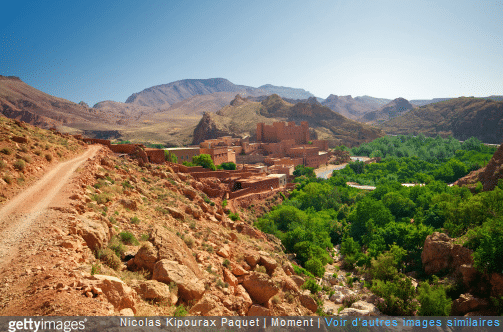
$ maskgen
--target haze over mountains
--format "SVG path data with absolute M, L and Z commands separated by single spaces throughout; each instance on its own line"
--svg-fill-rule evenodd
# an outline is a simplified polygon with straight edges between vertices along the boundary
M 356 97 L 331 95 L 324 99 L 316 97 L 305 89 L 275 86 L 268 84 L 257 87 L 237 85 L 223 78 L 203 79 L 188 79 L 151 87 L 130 96 L 125 103 L 110 100 L 98 102 L 92 108 L 83 102 L 78 104 L 46 94 L 13 77 L 0 76 L 0 111 L 5 116 L 18 119 L 47 128 L 54 127 L 63 132 L 82 133 L 90 137 L 113 138 L 178 146 L 190 144 L 198 140 L 194 130 L 206 111 L 205 121 L 211 120 L 224 132 L 235 135 L 254 134 L 256 122 L 270 122 L 282 120 L 300 121 L 304 119 L 310 123 L 319 136 L 354 145 L 367 137 L 358 137 L 362 130 L 353 120 L 369 123 L 377 123 L 387 133 L 417 133 L 449 135 L 459 138 L 475 136 L 486 142 L 500 142 L 502 135 L 498 130 L 503 127 L 500 111 L 502 96 L 493 96 L 482 98 L 438 98 L 431 100 L 407 100 L 400 98 L 392 100 L 367 96 Z M 251 115 L 240 112 L 236 106 L 242 102 L 249 106 L 240 109 L 248 109 Z M 274 93 L 279 100 L 269 98 Z M 380 135 L 373 131 L 371 136 Z M 262 105 L 259 111 L 256 105 Z

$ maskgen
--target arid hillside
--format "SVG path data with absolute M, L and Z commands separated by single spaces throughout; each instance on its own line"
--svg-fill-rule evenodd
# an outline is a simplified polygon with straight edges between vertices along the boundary
M 186 315 L 310 315 L 318 310 L 318 302 L 302 287 L 306 278 L 296 274 L 279 241 L 255 229 L 251 224 L 261 214 L 283 200 L 282 189 L 248 195 L 223 202 L 220 196 L 222 183 L 217 179 L 195 179 L 191 175 L 179 172 L 167 165 L 146 164 L 142 166 L 131 156 L 118 157 L 104 146 L 92 146 L 82 155 L 86 146 L 83 142 L 2 117 L 1 121 L 2 149 L 2 172 L 13 178 L 0 183 L 2 194 L 28 180 L 33 167 L 49 167 L 40 181 L 23 190 L 21 198 L 4 195 L 0 208 L 0 315 Z M 22 170 L 15 161 L 32 155 L 33 150 L 34 157 Z M 51 163 L 46 156 L 36 157 L 39 148 L 56 155 Z M 74 153 L 66 163 L 57 163 L 58 158 L 66 156 L 65 151 Z M 21 172 L 26 179 L 19 182 Z
M 410 111 L 403 115 L 390 120 L 381 124 L 380 127 L 386 132 L 392 134 L 417 134 L 422 133 L 428 136 L 433 136 L 440 135 L 444 137 L 451 135 L 460 140 L 465 140 L 473 136 L 485 143 L 500 144 L 503 136 L 503 102 L 494 101 L 487 99 L 461 97 L 420 107 Z
M 74 103 L 64 99 L 55 97 L 42 92 L 34 88 L 23 82 L 18 77 L 10 77 L 0 76 L 0 112 L 7 117 L 17 119 L 28 123 L 47 128 L 55 126 L 71 126 L 76 124 L 99 123 L 107 122 L 109 121 L 96 111 L 83 105 Z
M 313 130 L 313 138 L 328 139 L 333 146 L 342 144 L 352 146 L 375 139 L 384 135 L 380 130 L 346 118 L 339 114 L 334 112 L 318 103 L 315 98 L 311 98 L 306 102 L 300 102 L 294 105 L 283 100 L 277 95 L 272 95 L 261 102 L 252 102 L 238 95 L 230 104 L 214 114 L 206 114 L 195 129 L 193 143 L 196 144 L 205 139 L 224 135 L 247 136 L 254 137 L 257 123 L 262 122 L 269 124 L 276 121 L 307 121 Z

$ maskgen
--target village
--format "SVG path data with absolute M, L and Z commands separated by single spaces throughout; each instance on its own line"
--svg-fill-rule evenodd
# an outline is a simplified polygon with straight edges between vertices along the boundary
M 110 140 L 83 138 L 85 142 L 105 145 L 112 151 L 119 154 L 126 154 L 136 156 L 142 163 L 167 164 L 176 172 L 187 173 L 197 180 L 212 178 L 219 181 L 206 181 L 205 193 L 210 197 L 225 199 L 232 199 L 255 193 L 267 192 L 282 188 L 290 189 L 296 186 L 292 183 L 294 170 L 297 165 L 315 168 L 328 164 L 330 157 L 335 153 L 329 150 L 327 140 L 310 140 L 309 127 L 307 121 L 302 121 L 299 126 L 292 122 L 276 122 L 270 125 L 258 122 L 256 131 L 257 142 L 250 142 L 250 137 L 240 138 L 235 138 L 228 136 L 205 140 L 198 146 L 181 147 L 161 149 L 147 148 L 139 144 L 112 144 Z M 220 170 L 212 171 L 199 166 L 189 167 L 182 164 L 191 161 L 194 156 L 205 154 L 210 156 L 216 166 L 226 163 L 236 163 L 236 170 Z M 165 161 L 165 154 L 171 154 L 176 156 L 177 163 Z

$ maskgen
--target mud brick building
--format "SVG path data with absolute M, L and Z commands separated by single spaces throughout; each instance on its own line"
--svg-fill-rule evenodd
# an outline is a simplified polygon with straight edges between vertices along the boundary
M 276 122 L 271 125 L 267 125 L 263 123 L 257 123 L 257 141 L 261 142 L 270 143 L 277 143 L 283 141 L 290 140 L 294 140 L 295 144 L 307 144 L 309 141 L 309 126 L 307 121 L 302 121 L 300 126 L 295 125 L 295 122 Z

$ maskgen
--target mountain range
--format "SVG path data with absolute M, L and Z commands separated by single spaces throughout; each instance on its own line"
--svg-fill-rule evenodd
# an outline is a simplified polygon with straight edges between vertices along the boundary
M 194 130 L 206 111 L 206 120 L 218 112 L 225 114 L 232 101 L 236 101 L 237 94 L 248 103 L 261 104 L 274 94 L 288 105 L 288 112 L 283 106 L 276 109 L 262 106 L 267 113 L 258 112 L 253 120 L 273 121 L 281 119 L 300 119 L 300 108 L 314 118 L 310 120 L 320 136 L 328 137 L 336 132 L 332 130 L 336 120 L 333 114 L 341 115 L 340 122 L 346 124 L 348 119 L 378 124 L 384 131 L 394 133 L 423 132 L 428 135 L 451 134 L 460 139 L 470 133 L 482 139 L 490 138 L 491 142 L 501 140 L 501 135 L 480 132 L 475 125 L 470 127 L 471 121 L 478 121 L 488 128 L 498 127 L 501 117 L 490 115 L 488 119 L 494 123 L 490 125 L 479 116 L 487 113 L 486 105 L 496 105 L 503 96 L 491 96 L 483 98 L 465 98 L 475 104 L 470 106 L 455 99 L 443 98 L 407 101 L 402 98 L 393 100 L 366 96 L 355 97 L 331 95 L 327 99 L 318 98 L 304 89 L 277 86 L 266 84 L 257 88 L 243 85 L 237 85 L 223 78 L 182 80 L 145 89 L 128 97 L 125 103 L 110 100 L 99 102 L 92 107 L 83 102 L 79 104 L 41 92 L 15 77 L 0 76 L 0 112 L 4 115 L 46 128 L 55 127 L 62 132 L 81 133 L 93 137 L 122 139 L 140 142 L 159 143 L 174 146 L 190 144 L 194 141 Z M 351 144 L 357 144 L 360 139 L 349 140 L 346 134 L 338 133 L 340 141 L 344 137 Z M 324 127 L 319 116 L 322 112 L 331 123 Z M 451 102 L 452 112 L 447 114 L 442 105 Z M 231 129 L 237 129 L 235 118 Z M 330 109 L 332 113 L 325 113 L 326 109 Z M 236 134 L 237 130 L 228 130 Z M 481 100 L 488 100 L 485 105 Z M 352 136 L 358 136 L 354 131 Z

